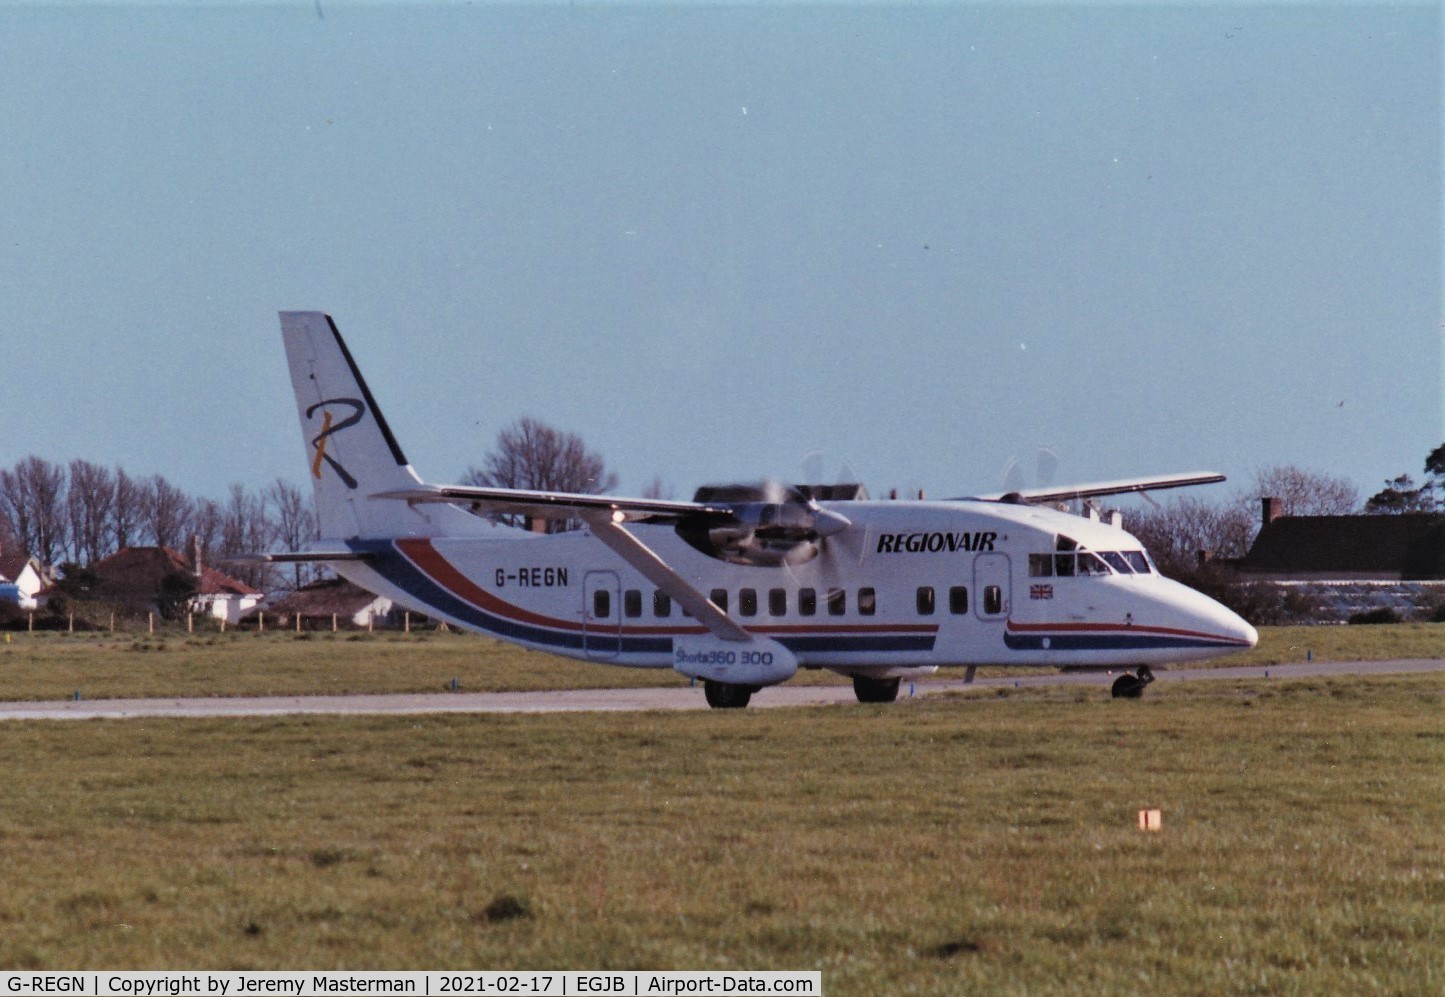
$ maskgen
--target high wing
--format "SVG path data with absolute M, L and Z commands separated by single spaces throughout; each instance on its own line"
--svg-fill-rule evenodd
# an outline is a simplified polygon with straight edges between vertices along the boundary
M 1225 475 L 1213 472 L 1197 472 L 1188 474 L 1165 475 L 1049 488 L 1033 489 L 979 496 L 977 498 L 994 501 L 1011 500 L 1029 503 L 1050 503 L 1124 494 L 1131 494 L 1216 483 L 1226 481 Z
M 403 500 L 412 503 L 444 503 L 470 506 L 474 512 L 501 515 L 525 515 L 548 519 L 588 518 L 599 513 L 610 514 L 613 521 L 668 522 L 695 517 L 726 519 L 735 514 L 731 505 L 664 500 L 625 498 L 603 495 L 455 485 L 424 485 L 417 488 L 375 493 L 371 498 Z

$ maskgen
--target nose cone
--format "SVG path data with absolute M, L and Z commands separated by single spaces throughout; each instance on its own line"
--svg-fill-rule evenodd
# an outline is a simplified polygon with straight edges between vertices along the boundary
M 1225 627 L 1225 635 L 1241 644 L 1241 650 L 1253 648 L 1258 644 L 1259 635 L 1257 629 L 1241 617 L 1224 607 L 1221 607 L 1228 617 Z
M 1177 583 L 1171 583 L 1169 597 L 1172 611 L 1177 615 L 1179 629 L 1195 638 L 1202 653 L 1200 657 L 1210 657 L 1247 650 L 1256 646 L 1259 638 L 1256 628 L 1230 609 L 1197 591 Z

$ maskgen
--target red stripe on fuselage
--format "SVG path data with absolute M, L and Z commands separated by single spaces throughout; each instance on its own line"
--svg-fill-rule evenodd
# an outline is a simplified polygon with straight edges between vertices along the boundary
M 1010 619 L 1007 624 L 1008 631 L 1016 633 L 1028 632 L 1061 633 L 1114 633 L 1121 634 L 1142 633 L 1185 638 L 1204 639 L 1245 646 L 1245 642 L 1218 634 L 1174 628 L 1128 624 L 1100 623 L 1021 623 Z

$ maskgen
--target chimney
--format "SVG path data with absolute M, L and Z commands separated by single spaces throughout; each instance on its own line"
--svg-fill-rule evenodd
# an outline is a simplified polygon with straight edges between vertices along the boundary
M 1282 515 L 1282 504 L 1277 497 L 1261 497 L 1261 527 L 1266 527 Z
M 198 536 L 193 534 L 190 539 L 192 567 L 193 574 L 198 581 L 202 578 L 204 565 L 201 542 Z

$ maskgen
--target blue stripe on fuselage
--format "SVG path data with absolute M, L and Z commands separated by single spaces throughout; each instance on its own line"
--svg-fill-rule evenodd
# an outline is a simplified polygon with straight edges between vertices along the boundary
M 1131 634 L 1120 633 L 1090 634 L 1027 634 L 1005 633 L 1005 644 L 1009 649 L 1017 651 L 1106 651 L 1199 648 L 1215 648 L 1229 646 L 1227 642 L 1203 637 L 1189 637 L 1147 633 Z

